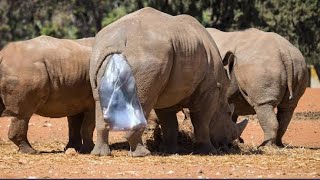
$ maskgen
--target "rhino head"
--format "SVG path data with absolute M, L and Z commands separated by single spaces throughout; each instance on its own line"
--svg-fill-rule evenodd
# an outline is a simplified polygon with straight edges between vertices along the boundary
M 235 139 L 241 139 L 240 137 L 248 123 L 248 120 L 244 120 L 237 124 L 232 121 L 232 116 L 234 112 L 235 108 L 234 104 L 229 104 L 228 99 L 229 101 L 230 95 L 236 93 L 232 91 L 238 91 L 237 85 L 235 81 L 233 69 L 236 62 L 236 57 L 232 52 L 228 51 L 227 54 L 223 60 L 224 67 L 227 78 L 224 79 L 228 82 L 225 82 L 223 87 L 220 87 L 220 91 L 222 92 L 221 96 L 225 96 L 221 100 L 220 106 L 219 106 L 210 122 L 210 136 L 212 144 L 217 148 L 226 148 L 231 147 Z
M 215 115 L 213 120 L 211 121 L 210 126 L 210 136 L 212 144 L 217 148 L 221 148 L 227 151 L 228 151 L 228 149 L 232 147 L 234 141 L 240 138 L 240 137 L 248 123 L 248 120 L 246 119 L 241 122 L 237 123 L 233 122 L 231 118 L 233 113 L 234 107 L 233 109 L 231 104 L 232 108 L 220 108 L 220 109 Z M 231 112 L 228 110 L 231 109 Z

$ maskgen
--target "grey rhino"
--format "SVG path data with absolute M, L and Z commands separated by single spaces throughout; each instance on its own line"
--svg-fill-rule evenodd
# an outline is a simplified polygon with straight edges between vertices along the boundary
M 162 126 L 164 138 L 170 152 L 176 152 L 178 126 L 176 112 L 183 107 L 188 107 L 191 112 L 191 117 L 194 128 L 197 153 L 210 153 L 215 151 L 210 139 L 210 132 L 209 125 L 212 120 L 217 123 L 230 124 L 229 132 L 240 135 L 244 127 L 240 128 L 231 120 L 231 113 L 225 93 L 230 82 L 226 74 L 217 48 L 212 38 L 203 26 L 193 17 L 186 15 L 172 16 L 151 8 L 144 8 L 123 17 L 99 31 L 96 36 L 90 61 L 90 78 L 93 94 L 96 104 L 96 119 L 97 141 L 91 154 L 100 155 L 110 155 L 111 151 L 108 144 L 108 132 L 110 128 L 107 122 L 119 117 L 108 114 L 111 110 L 120 111 L 119 116 L 128 116 L 132 111 L 128 107 L 134 110 L 139 115 L 133 115 L 132 119 L 141 118 L 140 114 L 148 115 L 153 107 L 154 108 Z M 126 90 L 129 95 L 137 88 L 137 97 L 143 109 L 131 106 L 130 101 L 114 91 L 113 97 L 120 97 L 115 101 L 109 101 L 108 107 L 101 107 L 100 86 L 105 74 L 114 63 L 127 64 L 131 67 L 131 71 L 124 74 L 118 74 L 120 83 L 125 84 L 129 82 L 120 79 L 125 75 L 132 73 L 134 77 L 136 84 Z M 141 136 L 145 127 L 140 127 L 130 131 L 126 136 L 130 146 L 130 155 L 135 156 L 145 156 L 151 153 L 142 144 Z M 217 141 L 230 141 L 229 134 L 224 134 Z M 217 111 L 224 115 L 216 119 L 212 118 Z M 109 89 L 117 87 L 110 78 Z M 107 74 L 114 76 L 116 74 Z
M 95 123 L 94 119 L 95 109 L 89 78 L 89 62 L 94 38 L 86 38 L 78 40 L 57 39 L 49 36 L 41 36 L 30 40 L 9 43 L 0 53 L 0 92 L 1 98 L 0 113 L 11 118 L 11 123 L 8 134 L 10 140 L 16 144 L 21 152 L 26 153 L 36 153 L 37 151 L 32 148 L 27 138 L 28 124 L 29 120 L 33 113 L 43 116 L 54 118 L 68 116 L 69 136 L 69 141 L 66 148 L 74 148 L 86 154 L 92 150 L 94 145 L 92 139 Z
M 230 32 L 225 32 L 210 28 L 206 28 L 215 40 L 222 57 L 225 66 L 231 79 L 231 85 L 227 93 L 229 103 L 235 103 L 235 112 L 233 118 L 235 123 L 239 115 L 257 114 L 261 126 L 264 132 L 264 142 L 260 145 L 272 145 L 283 146 L 282 138 L 292 117 L 294 111 L 300 98 L 303 94 L 307 86 L 308 81 L 307 68 L 304 58 L 300 51 L 288 41 L 276 33 L 266 32 L 253 28 L 242 31 Z M 235 58 L 230 58 L 234 54 L 236 57 L 236 61 L 228 61 Z M 277 113 L 273 110 L 277 107 Z

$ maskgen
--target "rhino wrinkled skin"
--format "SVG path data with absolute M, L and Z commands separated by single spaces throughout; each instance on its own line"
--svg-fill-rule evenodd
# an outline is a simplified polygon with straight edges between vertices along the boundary
M 210 138 L 210 134 L 219 133 L 219 129 L 215 132 L 210 132 L 209 123 L 228 125 L 228 132 L 221 135 L 221 139 L 214 139 L 220 144 L 233 139 L 239 137 L 242 132 L 231 119 L 231 113 L 225 93 L 230 82 L 225 72 L 217 47 L 207 31 L 199 22 L 192 17 L 187 15 L 172 16 L 150 8 L 144 8 L 125 16 L 104 28 L 96 35 L 90 62 L 90 78 L 93 94 L 96 104 L 96 119 L 97 141 L 91 154 L 100 155 L 111 155 L 108 143 L 108 125 L 104 119 L 99 94 L 100 83 L 112 54 L 119 54 L 123 57 L 122 61 L 127 61 L 132 70 L 137 86 L 137 94 L 145 115 L 149 114 L 152 108 L 154 108 L 162 126 L 164 139 L 168 152 L 176 152 L 178 126 L 176 112 L 183 107 L 189 107 L 194 130 L 196 142 L 196 152 L 201 153 L 211 153 L 215 151 Z M 145 156 L 150 153 L 142 144 L 141 136 L 144 129 L 136 129 L 129 132 L 126 137 L 130 145 L 130 152 L 132 156 Z M 221 116 L 214 118 L 218 111 Z M 229 137 L 235 134 L 237 137 Z
M 95 125 L 94 121 L 95 113 L 95 108 L 89 78 L 89 62 L 94 38 L 86 38 L 78 40 L 57 39 L 47 36 L 42 36 L 29 40 L 10 43 L 0 52 L 0 58 L 1 62 L 0 67 L 0 86 L 1 104 L 0 109 L 2 116 L 7 116 L 11 118 L 11 123 L 8 134 L 10 140 L 16 144 L 21 152 L 26 153 L 36 153 L 37 151 L 32 148 L 27 138 L 28 124 L 29 120 L 33 113 L 43 116 L 56 118 L 61 117 L 68 116 L 69 134 L 69 141 L 66 148 L 74 148 L 78 151 L 85 153 L 91 152 L 93 145 L 92 137 Z
M 300 51 L 284 38 L 275 33 L 262 31 L 253 28 L 242 31 L 234 32 L 225 32 L 212 28 L 206 28 L 214 39 L 223 58 L 223 62 L 231 79 L 231 85 L 227 93 L 229 102 L 235 104 L 235 112 L 232 119 L 236 122 L 239 115 L 247 115 L 256 113 L 260 124 L 264 132 L 264 142 L 260 145 L 272 145 L 283 146 L 282 138 L 292 117 L 294 111 L 300 98 L 303 94 L 307 86 L 308 81 L 307 68 L 304 58 Z M 234 54 L 236 57 L 235 61 L 227 61 Z M 277 113 L 274 112 L 274 108 L 277 108 Z

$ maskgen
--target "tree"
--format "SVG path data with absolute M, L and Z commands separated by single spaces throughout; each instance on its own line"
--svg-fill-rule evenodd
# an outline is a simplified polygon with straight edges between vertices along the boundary
M 122 17 L 127 14 L 147 6 L 153 7 L 159 10 L 172 15 L 184 14 L 188 14 L 194 17 L 206 27 L 214 27 L 226 31 L 240 30 L 253 27 L 266 31 L 273 31 L 285 37 L 297 47 L 301 50 L 309 64 L 313 64 L 320 63 L 318 56 L 320 55 L 320 1 L 316 0 L 271 0 L 267 1 L 261 0 L 199 0 L 199 1 L 187 0 L 92 0 L 0 0 L 0 48 L 4 46 L 7 42 L 32 38 L 43 34 L 61 38 L 79 38 L 93 36 L 102 28 Z

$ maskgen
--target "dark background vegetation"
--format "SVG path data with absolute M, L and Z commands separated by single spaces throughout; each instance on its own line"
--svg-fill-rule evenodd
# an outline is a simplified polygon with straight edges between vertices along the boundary
M 219 0 L 135 0 L 34 0 L 0 0 L 0 49 L 8 42 L 32 38 L 41 35 L 48 35 L 60 38 L 78 38 L 94 36 L 101 28 L 111 23 L 124 15 L 144 7 L 149 6 L 172 15 L 183 14 L 188 14 L 196 18 L 206 27 L 213 27 L 225 31 L 241 30 L 246 28 L 255 27 L 262 30 L 275 32 L 283 36 L 301 50 L 309 64 L 320 64 L 320 0 L 314 0 Z

